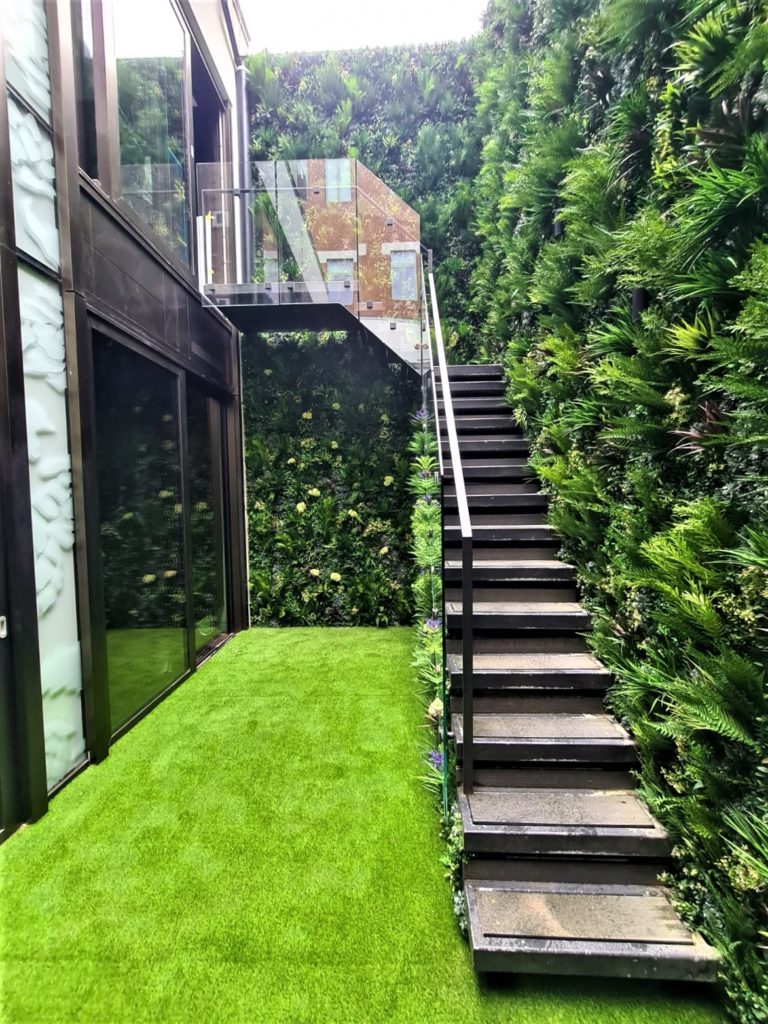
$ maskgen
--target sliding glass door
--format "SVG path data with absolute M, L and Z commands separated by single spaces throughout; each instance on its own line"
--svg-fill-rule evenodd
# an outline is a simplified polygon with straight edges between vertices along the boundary
M 186 581 L 184 567 L 184 531 L 177 376 L 115 342 L 97 337 L 94 344 L 97 462 L 111 726 L 114 732 L 188 669 Z
M 2 510 L 0 507 L 0 839 L 2 839 L 5 831 L 15 825 L 17 820 L 16 795 L 16 766 L 12 740 L 13 733 L 12 726 L 13 707 L 12 696 L 13 679 L 8 620 L 9 611 L 5 561 L 5 546 L 6 540 L 3 529 Z
M 190 565 L 195 636 L 195 649 L 198 654 L 228 631 L 225 511 L 223 459 L 223 411 L 221 403 L 190 380 L 187 384 L 187 422 L 190 504 Z

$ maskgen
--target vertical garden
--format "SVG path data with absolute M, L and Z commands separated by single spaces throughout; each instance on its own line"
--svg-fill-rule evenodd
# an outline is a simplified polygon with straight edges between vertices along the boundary
M 507 365 L 509 402 L 535 442 L 535 466 L 553 494 L 551 518 L 564 537 L 565 555 L 575 563 L 595 621 L 594 648 L 617 677 L 610 700 L 641 746 L 643 795 L 673 835 L 678 855 L 673 891 L 687 918 L 723 951 L 730 1004 L 737 1018 L 755 1022 L 768 1016 L 766 973 L 768 850 L 768 692 L 765 667 L 768 585 L 768 15 L 766 3 L 659 0 L 551 0 L 535 3 L 496 3 L 488 15 L 477 114 L 485 144 L 474 199 L 481 254 L 473 274 L 473 304 L 487 344 Z
M 258 336 L 243 342 L 243 371 L 251 620 L 260 625 L 387 625 L 409 622 L 411 615 L 411 587 L 409 502 L 407 497 L 409 416 L 420 399 L 416 378 L 403 366 L 389 364 L 385 346 L 346 334 L 306 334 Z
M 534 443 L 534 465 L 552 493 L 551 513 L 593 615 L 595 652 L 615 673 L 611 705 L 639 741 L 643 795 L 674 838 L 676 857 L 671 889 L 687 920 L 721 949 L 730 1009 L 737 1020 L 756 1022 L 768 1019 L 768 684 L 766 674 L 768 567 L 768 2 L 752 0 L 493 0 L 478 39 L 451 47 L 253 59 L 254 157 L 358 155 L 422 214 L 425 241 L 435 247 L 454 358 L 499 359 L 507 366 L 509 402 Z M 403 480 L 404 461 L 392 475 Z

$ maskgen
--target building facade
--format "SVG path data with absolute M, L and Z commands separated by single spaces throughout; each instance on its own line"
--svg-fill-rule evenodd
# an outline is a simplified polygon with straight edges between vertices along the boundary
M 105 759 L 112 745 L 231 635 L 249 624 L 241 404 L 241 331 L 336 328 L 386 343 L 398 367 L 424 370 L 423 283 L 418 215 L 360 163 L 346 158 L 249 163 L 246 73 L 241 59 L 249 40 L 237 0 L 4 0 L 0 22 L 0 176 L 0 649 L 0 837 L 45 813 L 50 796 L 87 765 Z
M 240 337 L 229 321 L 199 293 L 197 162 L 220 167 L 221 185 L 234 185 L 247 143 L 241 58 L 248 39 L 237 0 L 191 3 L 186 0 L 5 0 L 2 16 L 0 134 L 0 321 L 0 816 L 4 833 L 44 813 L 50 795 L 86 765 L 108 756 L 110 744 L 183 679 L 227 636 L 248 624 L 240 405 Z

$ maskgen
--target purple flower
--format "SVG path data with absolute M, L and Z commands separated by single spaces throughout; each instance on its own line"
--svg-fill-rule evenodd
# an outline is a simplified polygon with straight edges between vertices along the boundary
M 433 750 L 429 752 L 428 759 L 434 768 L 440 771 L 442 771 L 444 763 L 443 753 L 437 750 Z
M 437 618 L 431 617 L 426 619 L 425 625 L 428 629 L 432 629 L 436 630 L 442 628 L 442 618 Z
M 419 478 L 424 479 L 430 479 L 433 474 L 429 471 L 423 470 L 418 473 Z
M 417 411 L 412 417 L 415 422 L 420 423 L 424 422 L 429 419 L 429 413 L 427 409 L 423 408 Z

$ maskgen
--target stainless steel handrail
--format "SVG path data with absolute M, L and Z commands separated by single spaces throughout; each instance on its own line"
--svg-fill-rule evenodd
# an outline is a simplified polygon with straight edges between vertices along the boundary
M 462 698 L 463 746 L 462 788 L 467 795 L 473 791 L 474 781 L 474 702 L 473 667 L 473 535 L 449 381 L 448 370 L 432 265 L 432 252 L 428 251 L 428 278 L 438 366 L 442 383 L 443 417 L 445 421 L 458 511 L 462 558 Z M 442 458 L 439 420 L 436 420 L 442 482 L 444 480 L 444 466 Z M 437 418 L 438 409 L 433 367 L 433 396 Z M 445 611 L 442 628 L 446 629 Z

